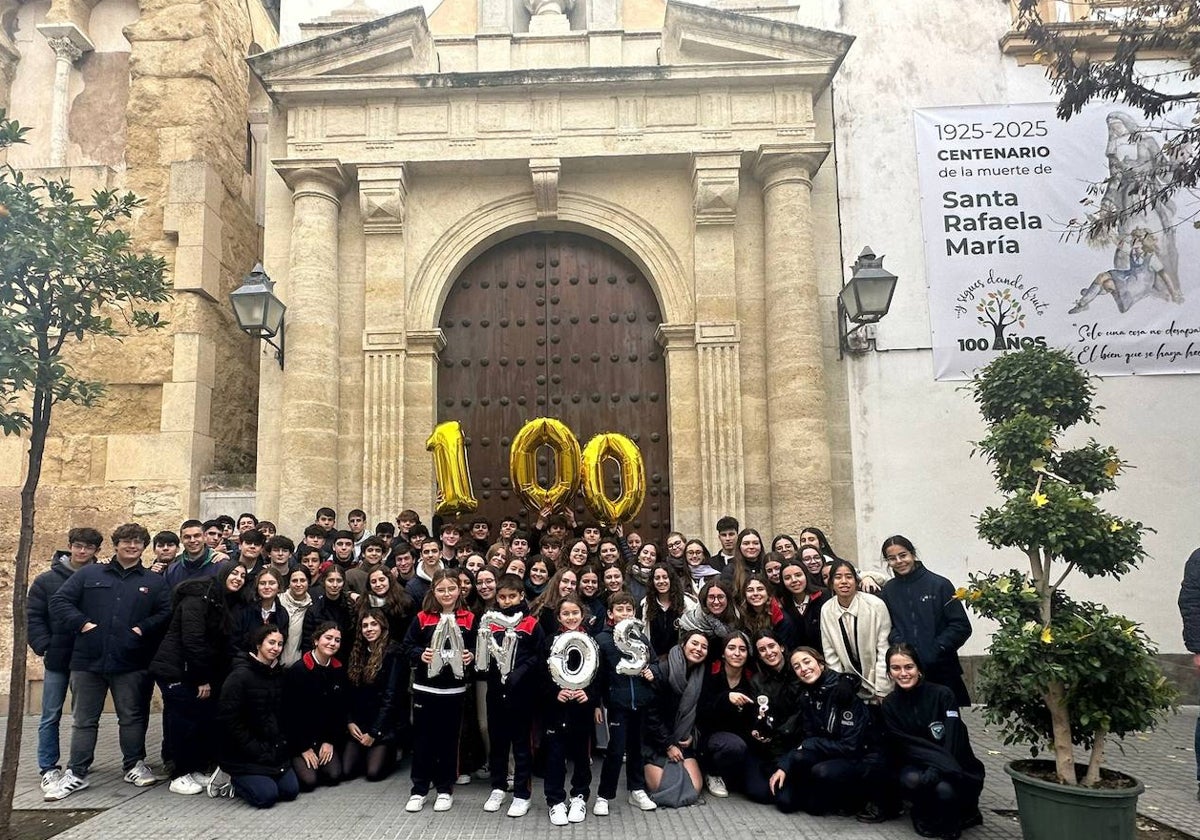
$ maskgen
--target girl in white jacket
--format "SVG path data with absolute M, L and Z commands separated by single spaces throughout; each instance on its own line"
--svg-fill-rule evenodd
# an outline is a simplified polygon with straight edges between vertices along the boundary
M 848 561 L 839 559 L 834 562 L 830 570 L 830 584 L 834 598 L 822 608 L 820 623 L 824 655 L 829 669 L 858 676 L 862 684 L 858 695 L 868 702 L 877 703 L 892 690 L 892 684 L 887 676 L 886 655 L 892 625 L 886 604 L 879 597 L 859 591 L 860 579 L 854 566 Z

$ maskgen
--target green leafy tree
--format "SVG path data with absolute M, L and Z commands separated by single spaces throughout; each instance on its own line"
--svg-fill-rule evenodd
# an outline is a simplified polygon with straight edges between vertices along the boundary
M 976 449 L 989 460 L 1004 503 L 986 508 L 978 519 L 977 533 L 994 548 L 1018 548 L 1028 559 L 1029 571 L 977 574 L 955 594 L 980 614 L 998 623 L 978 685 L 986 705 L 985 719 L 1000 726 L 1006 743 L 1027 743 L 1034 755 L 1046 744 L 1052 745 L 1059 782 L 1074 785 L 1080 782 L 1074 758 L 1075 745 L 1091 750 L 1083 785 L 1099 782 L 1106 738 L 1152 729 L 1174 702 L 1175 692 L 1155 666 L 1155 646 L 1136 623 L 1110 612 L 1103 604 L 1073 601 L 1059 587 L 1076 570 L 1088 577 L 1119 579 L 1145 559 L 1142 523 L 1104 512 L 1096 497 L 1116 487 L 1115 478 L 1126 466 L 1114 449 L 1091 440 L 1080 448 L 1061 448 L 1058 438 L 1075 424 L 1095 422 L 1094 388 L 1088 376 L 1065 351 L 1035 347 L 1002 355 L 975 375 L 970 387 L 989 430 Z
M 1127 218 L 1135 218 L 1169 201 L 1179 190 L 1194 190 L 1200 180 L 1200 73 L 1200 5 L 1194 0 L 1130 0 L 1117 6 L 1098 0 L 1083 0 L 1084 10 L 1075 21 L 1044 20 L 1046 9 L 1058 7 L 1040 0 L 1018 0 L 1016 29 L 1034 45 L 1036 57 L 1047 66 L 1047 75 L 1058 98 L 1058 117 L 1067 121 L 1094 100 L 1120 102 L 1140 111 L 1147 119 L 1151 133 L 1163 133 L 1162 154 L 1155 163 L 1136 173 L 1137 185 L 1130 192 L 1133 198 L 1120 212 L 1109 209 L 1089 214 L 1080 231 L 1091 238 L 1102 237 Z M 1176 71 L 1165 70 L 1159 65 L 1147 71 L 1145 61 L 1166 56 L 1179 58 Z M 1160 118 L 1179 107 L 1190 109 L 1191 118 L 1166 125 Z
M 130 330 L 156 329 L 167 325 L 152 307 L 170 299 L 162 258 L 136 252 L 122 223 L 143 203 L 132 194 L 97 190 L 88 201 L 80 201 L 66 181 L 30 180 L 7 164 L 0 168 L 0 337 L 0 427 L 6 435 L 29 434 L 27 473 L 20 492 L 21 516 L 13 586 L 13 641 L 9 704 L 0 788 L 0 836 L 8 837 L 18 765 L 26 691 L 27 601 L 30 558 L 34 539 L 36 495 L 54 406 L 60 402 L 90 407 L 103 398 L 104 384 L 76 375 L 66 350 L 94 337 L 118 337 Z M 0 112 L 0 149 L 22 142 L 26 130 Z

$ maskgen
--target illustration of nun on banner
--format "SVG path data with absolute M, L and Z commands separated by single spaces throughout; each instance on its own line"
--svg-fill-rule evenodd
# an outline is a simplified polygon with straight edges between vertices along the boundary
M 1069 311 L 1073 314 L 1086 310 L 1094 299 L 1102 294 L 1111 294 L 1119 312 L 1125 313 L 1143 298 L 1152 297 L 1177 304 L 1184 303 L 1178 270 L 1178 251 L 1176 245 L 1176 203 L 1169 198 L 1156 198 L 1167 185 L 1173 166 L 1150 127 L 1140 125 L 1127 113 L 1113 110 L 1106 118 L 1108 137 L 1105 151 L 1109 173 L 1105 181 L 1098 211 L 1088 214 L 1085 224 L 1088 242 L 1098 246 L 1115 245 L 1113 267 L 1095 276 L 1090 285 L 1081 290 L 1079 299 Z

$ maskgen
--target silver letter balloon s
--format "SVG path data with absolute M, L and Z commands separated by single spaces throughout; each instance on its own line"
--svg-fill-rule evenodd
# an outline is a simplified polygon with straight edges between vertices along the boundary
M 645 639 L 645 624 L 642 620 L 630 618 L 618 622 L 614 628 L 614 644 L 624 655 L 616 667 L 617 674 L 628 676 L 638 676 L 648 664 L 649 656 L 649 647 Z

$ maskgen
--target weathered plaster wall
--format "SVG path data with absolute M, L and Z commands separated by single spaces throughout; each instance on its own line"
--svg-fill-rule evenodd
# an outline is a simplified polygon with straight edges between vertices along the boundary
M 880 352 L 845 361 L 857 504 L 857 540 L 837 548 L 877 567 L 881 540 L 896 532 L 910 536 L 931 568 L 961 583 L 969 571 L 1020 564 L 1021 558 L 992 551 L 975 537 L 973 516 L 996 499 L 986 463 L 968 456 L 983 427 L 968 396 L 955 382 L 933 382 L 916 170 L 912 108 L 961 104 L 1052 101 L 1052 95 L 1039 67 L 1021 67 L 1000 53 L 996 43 L 1009 26 L 1008 7 L 1001 3 L 965 3 L 948 0 L 917 4 L 886 4 L 862 0 L 825 3 L 821 25 L 858 36 L 834 86 L 843 253 L 850 261 L 866 243 L 887 255 L 887 266 L 901 278 L 891 313 L 878 327 Z M 1076 577 L 1071 584 L 1074 596 L 1102 600 L 1143 623 L 1164 652 L 1182 652 L 1179 618 L 1174 606 L 1184 560 L 1197 543 L 1194 489 L 1200 481 L 1200 449 L 1192 444 L 1191 419 L 1200 396 L 1200 377 L 1192 376 L 1115 377 L 1098 384 L 1101 427 L 1087 432 L 1113 445 L 1137 468 L 1121 476 L 1121 490 L 1105 499 L 1108 506 L 1158 529 L 1146 539 L 1151 558 L 1119 585 Z M 981 653 L 988 639 L 979 624 L 967 652 Z

